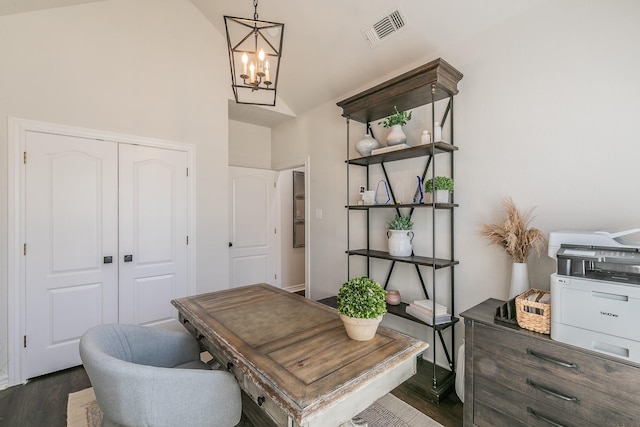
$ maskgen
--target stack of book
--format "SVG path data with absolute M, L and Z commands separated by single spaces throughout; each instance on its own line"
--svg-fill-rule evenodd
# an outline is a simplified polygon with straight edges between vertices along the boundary
M 447 323 L 451 321 L 452 317 L 451 315 L 447 313 L 448 310 L 446 306 L 436 303 L 434 308 L 434 302 L 427 299 L 425 300 L 416 300 L 411 304 L 407 305 L 406 310 L 407 313 L 430 325 L 434 325 L 434 309 L 435 311 L 435 324 L 437 325 Z
M 371 155 L 381 154 L 384 153 L 401 150 L 403 149 L 410 148 L 410 146 L 406 144 L 402 143 L 404 144 L 400 144 L 389 146 L 384 147 L 372 150 Z

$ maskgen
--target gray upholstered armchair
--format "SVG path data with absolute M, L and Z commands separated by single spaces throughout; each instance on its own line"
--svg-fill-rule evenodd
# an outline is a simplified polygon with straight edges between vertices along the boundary
M 82 337 L 80 343 L 80 355 L 95 392 L 97 403 L 104 413 L 103 426 L 212 426 L 227 427 L 236 425 L 240 420 L 242 408 L 240 389 L 233 375 L 223 371 L 213 371 L 199 359 L 199 346 L 196 340 L 186 332 L 153 329 L 148 327 L 119 324 L 104 324 L 90 329 Z

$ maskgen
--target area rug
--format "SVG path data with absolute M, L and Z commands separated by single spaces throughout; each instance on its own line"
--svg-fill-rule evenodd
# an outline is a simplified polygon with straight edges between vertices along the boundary
M 367 423 L 368 427 L 443 427 L 442 425 L 427 416 L 401 400 L 390 394 L 386 394 L 357 416 Z M 67 409 L 67 427 L 100 427 L 102 420 L 102 413 L 96 402 L 92 387 L 78 392 L 69 394 Z M 348 422 L 343 426 L 350 427 Z M 353 423 L 356 427 L 359 423 Z

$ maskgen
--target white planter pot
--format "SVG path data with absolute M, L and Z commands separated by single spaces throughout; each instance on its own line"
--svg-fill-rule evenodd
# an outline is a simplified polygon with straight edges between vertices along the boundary
M 376 333 L 378 326 L 382 319 L 383 314 L 376 318 L 365 319 L 361 318 L 353 318 L 339 314 L 340 317 L 343 322 L 347 335 L 352 339 L 358 341 L 367 341 L 373 339 Z
M 411 231 L 405 230 L 388 230 L 387 233 L 388 240 L 389 254 L 392 256 L 404 257 L 411 256 L 412 250 L 412 240 L 415 234 Z
M 390 146 L 405 143 L 407 138 L 402 129 L 401 125 L 392 125 L 391 130 L 387 137 L 387 142 L 388 146 Z
M 449 203 L 449 194 L 450 194 L 448 190 L 436 190 L 435 193 L 435 201 L 431 201 L 433 200 L 433 193 L 426 193 L 426 203 Z

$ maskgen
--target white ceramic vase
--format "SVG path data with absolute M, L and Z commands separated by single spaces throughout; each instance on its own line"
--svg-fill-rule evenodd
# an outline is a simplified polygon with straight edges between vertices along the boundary
M 392 256 L 404 257 L 411 256 L 412 250 L 412 240 L 414 236 L 414 232 L 407 230 L 388 230 L 387 233 L 388 240 L 389 254 Z
M 363 157 L 370 156 L 373 149 L 376 149 L 382 146 L 377 140 L 367 133 L 364 137 L 355 144 L 355 148 L 358 153 Z
M 527 263 L 520 263 L 514 262 L 512 265 L 511 281 L 510 282 L 509 299 L 514 298 L 530 289 L 529 277 L 528 272 L 528 267 Z
M 388 146 L 390 146 L 405 143 L 407 138 L 405 134 L 402 129 L 402 126 L 398 124 L 399 125 L 392 125 L 391 130 L 387 137 L 387 142 Z

